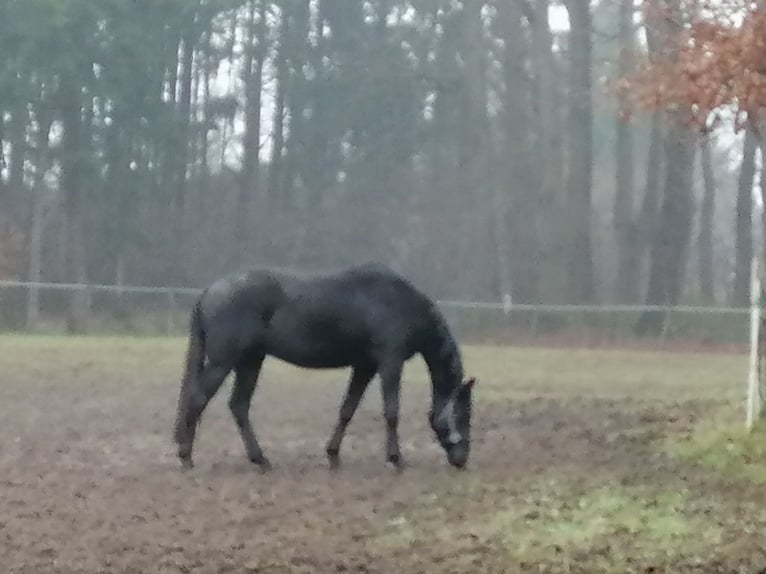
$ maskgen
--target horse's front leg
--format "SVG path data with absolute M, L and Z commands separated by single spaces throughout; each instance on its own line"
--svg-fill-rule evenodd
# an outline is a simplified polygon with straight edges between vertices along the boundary
M 339 453 L 342 441 L 347 427 L 354 415 L 375 372 L 375 366 L 363 364 L 354 367 L 343 402 L 340 409 L 337 423 L 331 436 L 326 445 L 326 451 L 331 468 L 337 468 L 339 464 Z
M 400 390 L 403 365 L 402 361 L 390 361 L 381 365 L 380 372 L 383 403 L 383 412 L 386 424 L 386 448 L 387 462 L 392 465 L 398 470 L 402 470 L 404 463 L 400 450 L 398 434 L 398 429 L 400 405 Z

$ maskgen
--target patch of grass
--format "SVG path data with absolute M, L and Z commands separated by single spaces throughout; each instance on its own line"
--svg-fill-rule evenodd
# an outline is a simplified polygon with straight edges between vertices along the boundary
M 465 348 L 465 371 L 480 378 L 475 395 L 495 400 L 512 396 L 548 396 L 568 398 L 586 396 L 674 401 L 692 398 L 731 401 L 739 398 L 747 373 L 746 356 L 734 354 L 677 353 L 645 351 L 585 350 L 512 348 L 483 346 Z
M 758 485 L 766 485 L 766 422 L 762 422 L 749 432 L 742 426 L 700 430 L 682 439 L 668 439 L 665 443 L 665 450 L 670 454 L 689 462 L 707 467 L 730 479 L 742 479 Z
M 746 357 L 734 354 L 675 353 L 644 351 L 582 350 L 517 348 L 469 345 L 464 347 L 465 372 L 480 379 L 475 395 L 477 401 L 491 401 L 542 396 L 568 398 L 582 396 L 676 401 L 691 398 L 731 401 L 739 400 L 747 366 Z M 153 380 L 176 380 L 179 376 L 186 348 L 186 338 L 180 337 L 13 335 L 0 335 L 0 364 L 6 372 L 24 371 L 31 365 L 50 372 L 91 364 L 104 373 L 131 372 L 139 379 L 145 372 Z M 287 379 L 303 379 L 335 381 L 345 385 L 346 373 L 313 371 L 309 375 L 296 377 L 297 369 L 270 358 L 264 365 L 264 374 L 281 376 Z M 407 388 L 410 384 L 427 385 L 429 378 L 423 361 L 417 357 L 406 365 L 404 375 Z
M 476 546 L 492 548 L 495 554 L 505 555 L 508 562 L 527 563 L 559 563 L 575 559 L 587 561 L 600 568 L 622 564 L 627 561 L 652 563 L 676 556 L 701 552 L 721 541 L 722 531 L 718 525 L 695 516 L 692 498 L 682 491 L 653 491 L 643 487 L 624 487 L 603 484 L 579 496 L 564 496 L 553 483 L 547 483 L 548 492 L 537 492 L 535 498 L 505 497 L 491 491 L 470 515 L 456 518 L 446 509 L 432 505 L 392 518 L 379 537 L 371 541 L 372 551 L 385 552 L 412 551 L 422 544 L 431 546 L 436 544 L 451 548 L 454 554 L 467 553 Z
M 688 502 L 684 494 L 677 492 L 661 492 L 653 494 L 636 489 L 603 487 L 590 492 L 578 499 L 574 507 L 561 510 L 555 508 L 536 519 L 525 521 L 528 528 L 525 535 L 515 546 L 510 539 L 506 544 L 510 552 L 526 558 L 538 555 L 540 551 L 547 553 L 552 549 L 577 552 L 614 545 L 617 554 L 638 551 L 643 556 L 649 553 L 671 553 L 689 544 L 706 528 L 683 512 Z M 719 533 L 714 530 L 705 532 L 707 537 L 715 539 Z

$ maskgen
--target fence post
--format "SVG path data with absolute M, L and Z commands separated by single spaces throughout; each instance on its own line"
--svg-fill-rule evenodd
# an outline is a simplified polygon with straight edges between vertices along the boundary
M 662 325 L 660 335 L 660 343 L 663 348 L 665 345 L 670 326 L 672 312 L 670 308 L 666 308 L 664 312 Z
M 26 321 L 26 329 L 30 331 L 36 331 L 39 323 L 40 306 L 39 285 L 36 284 L 28 286 L 27 290 L 27 298 Z
M 759 350 L 760 304 L 760 282 L 758 274 L 758 257 L 753 257 L 751 263 L 751 289 L 750 312 L 750 349 L 748 383 L 746 422 L 746 426 L 748 430 L 752 429 L 760 413 L 761 408 L 758 370 Z
M 175 300 L 175 294 L 173 289 L 168 289 L 167 294 L 167 318 L 166 331 L 168 336 L 172 335 L 174 331 L 174 326 Z

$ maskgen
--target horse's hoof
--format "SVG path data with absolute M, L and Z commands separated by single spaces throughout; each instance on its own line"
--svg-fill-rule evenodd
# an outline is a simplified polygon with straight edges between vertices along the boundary
M 404 462 L 401 455 L 390 455 L 386 464 L 388 468 L 397 472 L 401 472 L 404 468 Z
M 190 456 L 180 456 L 179 459 L 180 457 L 181 466 L 182 470 L 187 471 L 193 469 L 194 465 L 194 464 Z
M 265 456 L 257 459 L 251 459 L 251 462 L 258 467 L 261 473 L 266 473 L 272 471 L 273 467 L 269 460 Z
M 340 467 L 340 459 L 338 455 L 336 454 L 332 454 L 334 455 L 328 455 L 328 459 L 329 467 L 331 471 L 335 471 L 339 469 Z

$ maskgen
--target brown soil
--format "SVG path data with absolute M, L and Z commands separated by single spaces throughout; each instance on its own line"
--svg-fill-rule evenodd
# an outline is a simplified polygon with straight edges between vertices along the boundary
M 526 496 L 539 476 L 560 475 L 575 488 L 596 475 L 629 482 L 696 481 L 695 475 L 656 454 L 649 443 L 669 432 L 683 432 L 700 416 L 701 404 L 665 407 L 612 401 L 540 399 L 518 403 L 477 403 L 474 448 L 469 471 L 459 472 L 447 467 L 426 426 L 427 390 L 408 386 L 403 390 L 402 447 L 409 467 L 397 476 L 383 465 L 383 423 L 379 414 L 379 394 L 374 386 L 351 426 L 342 452 L 343 466 L 336 474 L 329 471 L 322 450 L 335 418 L 343 386 L 266 380 L 256 393 L 252 413 L 260 440 L 276 469 L 262 476 L 246 461 L 236 430 L 225 406 L 226 385 L 204 416 L 195 451 L 195 470 L 181 472 L 169 439 L 177 387 L 130 382 L 128 373 L 119 382 L 10 382 L 0 387 L 0 564 L 8 574 L 78 573 L 361 572 L 394 572 L 397 562 L 403 572 L 499 571 L 548 571 L 567 561 L 552 555 L 550 565 L 512 564 L 493 548 L 476 543 L 473 567 L 461 571 L 443 545 L 422 545 L 417 552 L 377 552 L 369 542 L 389 520 L 436 494 L 448 515 L 458 518 L 502 486 L 503 497 Z M 646 565 L 656 571 L 694 569 L 690 564 Z M 567 568 L 578 572 L 577 557 L 569 557 Z

